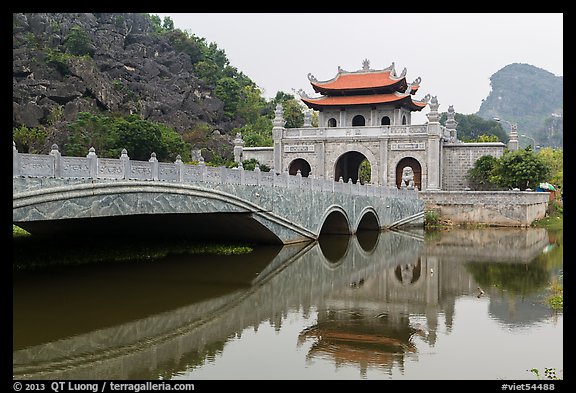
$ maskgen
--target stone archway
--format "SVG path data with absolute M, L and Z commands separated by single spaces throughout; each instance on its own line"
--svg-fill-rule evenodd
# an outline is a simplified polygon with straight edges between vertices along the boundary
M 311 171 L 311 167 L 309 163 L 305 160 L 301 158 L 298 158 L 294 160 L 289 164 L 288 171 L 290 175 L 296 175 L 298 171 L 299 170 L 300 170 L 301 176 L 304 177 L 308 177 Z
M 418 190 L 422 190 L 422 169 L 420 164 L 418 160 L 412 157 L 403 157 L 398 163 L 396 167 L 395 174 L 396 172 L 395 183 L 397 188 L 401 188 L 402 176 L 404 167 L 410 167 L 413 172 L 414 185 Z
M 369 161 L 365 155 L 357 151 L 348 151 L 340 156 L 337 160 L 334 169 L 334 180 L 338 182 L 341 176 L 346 184 L 350 178 L 353 183 L 357 183 L 360 177 L 360 173 L 361 165 L 364 161 L 368 162 L 369 166 Z

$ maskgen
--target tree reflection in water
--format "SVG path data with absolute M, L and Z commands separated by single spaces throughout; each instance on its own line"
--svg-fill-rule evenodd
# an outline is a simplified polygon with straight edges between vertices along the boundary
M 510 230 L 479 229 L 441 233 L 424 241 L 424 231 L 364 231 L 354 236 L 328 236 L 315 243 L 287 246 L 272 252 L 256 252 L 252 255 L 208 258 L 198 256 L 174 255 L 143 265 L 132 263 L 122 268 L 109 264 L 71 269 L 56 278 L 50 270 L 14 281 L 14 337 L 19 344 L 13 352 L 14 379 L 159 379 L 185 375 L 192 379 L 207 365 L 226 355 L 230 344 L 242 340 L 247 330 L 256 332 L 266 323 L 280 333 L 288 315 L 301 314 L 302 325 L 297 334 L 294 354 L 282 353 L 283 357 L 297 356 L 298 348 L 306 348 L 306 359 L 332 360 L 336 365 L 353 365 L 365 376 L 368 369 L 390 372 L 396 367 L 403 373 L 406 359 L 417 360 L 419 345 L 435 347 L 441 326 L 448 332 L 452 331 L 456 299 L 466 297 L 496 305 L 492 310 L 499 319 L 510 320 L 511 314 L 498 311 L 499 293 L 526 295 L 543 287 L 559 264 L 545 264 L 540 254 L 550 242 L 546 230 L 520 229 Z M 517 308 L 526 318 L 514 317 L 515 323 L 530 324 L 542 317 L 532 302 L 529 310 Z M 248 376 L 253 363 L 260 356 L 255 347 L 250 354 L 252 360 L 234 366 Z M 487 292 L 481 300 L 475 297 L 478 285 Z M 275 341 L 258 345 L 271 351 Z M 228 370 L 218 369 L 219 376 L 225 376 Z M 90 324 L 90 320 L 108 322 Z M 331 378 L 324 373 L 317 378 Z M 34 326 L 43 326 L 41 333 Z M 278 370 L 278 378 L 285 374 Z

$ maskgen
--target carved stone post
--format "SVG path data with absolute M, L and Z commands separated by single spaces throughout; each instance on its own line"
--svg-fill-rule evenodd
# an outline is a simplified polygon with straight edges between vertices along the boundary
M 49 154 L 54 157 L 54 177 L 58 178 L 61 177 L 61 154 L 58 149 L 58 146 L 54 143 L 51 148 L 51 150 Z
M 274 170 L 276 174 L 280 174 L 282 171 L 282 139 L 284 128 L 286 122 L 283 118 L 283 108 L 281 104 L 277 104 L 275 112 L 275 117 L 273 121 L 273 125 L 272 134 L 274 149 L 273 148 L 274 160 Z
M 175 166 L 178 173 L 177 175 L 177 179 L 179 183 L 182 183 L 183 181 L 184 173 L 183 175 L 184 169 L 184 164 L 182 160 L 181 159 L 181 155 L 177 155 L 175 163 Z
M 158 160 L 157 160 L 155 152 L 152 152 L 149 161 L 151 164 L 151 172 L 152 180 L 158 180 L 159 178 L 158 174 L 159 168 Z
M 422 189 L 435 190 L 440 190 L 441 168 L 441 150 L 440 146 L 442 133 L 441 124 L 439 123 L 438 102 L 437 97 L 433 96 L 431 100 L 430 105 L 431 110 L 427 116 L 429 120 L 428 125 L 427 155 L 428 159 L 427 166 L 428 170 L 427 177 L 428 181 L 426 186 L 422 185 Z
M 126 149 L 122 149 L 120 159 L 122 163 L 123 173 L 123 179 L 128 179 L 130 175 L 130 160 Z
M 91 147 L 86 157 L 88 162 L 89 171 L 89 175 L 91 179 L 96 179 L 98 175 L 98 158 L 95 152 L 95 148 Z
M 16 147 L 16 145 L 14 141 L 13 142 L 13 177 L 19 176 L 20 174 L 20 155 Z
M 234 141 L 234 151 L 233 149 L 234 157 L 234 161 L 238 163 L 242 162 L 243 160 L 243 150 L 244 142 L 242 138 L 241 133 L 237 133 L 235 138 Z

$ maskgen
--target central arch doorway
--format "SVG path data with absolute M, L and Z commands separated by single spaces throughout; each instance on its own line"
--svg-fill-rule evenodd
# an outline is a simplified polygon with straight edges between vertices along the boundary
M 361 184 L 363 184 L 370 181 L 371 174 L 369 161 L 366 156 L 359 152 L 355 151 L 350 151 L 340 156 L 336 162 L 334 172 L 334 180 L 339 181 L 341 176 L 346 184 L 350 179 L 353 183 L 357 183 L 360 178 Z

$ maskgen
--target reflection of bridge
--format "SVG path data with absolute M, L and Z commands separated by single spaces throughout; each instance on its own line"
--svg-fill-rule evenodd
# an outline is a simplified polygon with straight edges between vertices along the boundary
M 323 179 L 238 169 L 185 164 L 178 158 L 175 163 L 159 163 L 153 154 L 149 161 L 130 160 L 125 150 L 119 159 L 98 158 L 92 148 L 87 157 L 61 157 L 56 144 L 49 155 L 20 154 L 13 145 L 13 223 L 33 233 L 96 234 L 100 233 L 130 235 L 134 234 L 158 236 L 159 230 L 150 229 L 152 221 L 159 228 L 176 228 L 196 238 L 212 238 L 286 244 L 317 239 L 321 233 L 332 234 L 352 234 L 365 229 L 374 230 L 407 225 L 423 225 L 424 203 L 419 198 L 416 190 L 328 181 Z
M 223 348 L 228 340 L 250 327 L 257 329 L 265 320 L 279 329 L 289 310 L 319 311 L 317 328 L 336 334 L 345 334 L 357 341 L 365 339 L 367 334 L 393 344 L 396 355 L 389 358 L 386 345 L 374 348 L 381 355 L 373 359 L 402 362 L 403 351 L 411 352 L 415 349 L 410 340 L 413 334 L 424 333 L 426 341 L 434 345 L 439 314 L 445 314 L 446 324 L 451 324 L 455 296 L 474 292 L 476 285 L 462 262 L 431 255 L 417 235 L 409 236 L 399 232 L 385 231 L 367 240 L 356 236 L 349 238 L 345 249 L 333 259 L 325 258 L 320 242 L 283 246 L 271 262 L 250 282 L 250 286 L 237 289 L 208 298 L 204 297 L 194 302 L 135 320 L 131 319 L 92 331 L 79 333 L 17 350 L 13 354 L 13 374 L 15 379 L 154 379 L 204 363 L 207 355 Z M 410 314 L 425 315 L 427 326 L 411 326 Z M 515 229 L 507 238 L 517 237 L 520 245 L 530 229 Z M 91 311 L 80 305 L 74 313 L 76 319 Z M 538 238 L 547 233 L 536 231 L 529 235 Z M 312 350 L 326 350 L 320 342 Z M 123 293 L 129 284 L 120 279 Z M 494 248 L 515 247 L 510 242 Z M 115 288 L 114 277 L 110 277 L 109 288 Z M 410 277 L 404 275 L 406 266 L 411 268 Z M 473 237 L 480 239 L 483 229 Z M 361 353 L 357 350 L 357 361 L 361 361 Z M 334 356 L 342 356 L 343 352 L 335 352 Z M 393 367 L 391 363 L 378 366 Z

